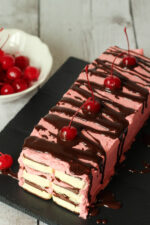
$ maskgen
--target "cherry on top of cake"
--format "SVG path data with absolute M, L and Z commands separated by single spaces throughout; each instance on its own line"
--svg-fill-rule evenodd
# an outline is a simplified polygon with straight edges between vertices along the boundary
M 136 57 L 132 56 L 130 53 L 130 48 L 128 36 L 126 27 L 125 26 L 124 31 L 126 37 L 128 48 L 128 54 L 127 55 L 123 57 L 122 66 L 124 67 L 131 68 L 135 68 L 133 67 L 137 66 L 137 62 Z
M 94 115 L 100 112 L 101 106 L 101 104 L 96 100 L 95 99 L 93 91 L 89 80 L 88 73 L 88 64 L 85 68 L 85 72 L 87 79 L 89 88 L 91 92 L 92 97 L 88 98 L 80 107 L 74 114 L 71 119 L 68 126 L 66 126 L 62 127 L 59 133 L 59 136 L 62 141 L 71 141 L 76 137 L 78 132 L 77 133 L 77 128 L 76 128 L 72 126 L 71 125 L 78 112 L 82 109 L 83 113 L 90 114 L 90 115 L 92 114 Z
M 93 96 L 89 98 L 85 103 L 83 107 L 83 112 L 90 114 L 95 114 L 99 113 L 100 109 L 101 109 L 101 105 L 100 102 L 99 102 L 96 100 L 95 99 L 92 87 L 91 86 L 88 75 L 88 64 L 85 68 L 86 78 L 87 76 L 88 85 L 92 95 Z
M 133 67 L 137 66 L 137 62 L 136 57 L 131 55 L 130 52 L 130 48 L 128 36 L 126 27 L 125 26 L 124 31 L 126 37 L 128 48 L 128 53 L 126 54 L 127 53 L 122 53 L 115 57 L 112 63 L 111 72 L 110 77 L 109 75 L 106 79 L 105 77 L 104 83 L 104 87 L 105 85 L 106 89 L 111 91 L 116 90 L 121 88 L 121 80 L 117 77 L 113 75 L 113 71 L 114 65 L 115 62 L 118 57 L 122 57 L 123 55 L 123 61 L 122 59 L 121 65 L 125 68 L 135 68 Z
M 121 88 L 121 81 L 118 77 L 113 75 L 113 71 L 114 65 L 115 62 L 118 57 L 123 55 L 124 53 L 121 54 L 115 57 L 112 63 L 111 70 L 111 74 L 107 77 L 106 77 L 104 81 L 104 85 L 106 89 L 111 91 L 116 90 Z

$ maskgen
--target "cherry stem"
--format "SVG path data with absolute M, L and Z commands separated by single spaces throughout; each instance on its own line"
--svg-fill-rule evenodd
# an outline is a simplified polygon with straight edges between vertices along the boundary
M 128 36 L 126 26 L 124 29 L 124 33 L 125 33 L 128 46 L 128 56 L 130 56 L 130 48 Z
M 1 49 L 4 47 L 8 40 L 10 36 L 9 33 L 7 37 L 7 38 L 4 42 L 0 48 Z
M 122 53 L 118 55 L 114 58 L 114 59 L 112 63 L 111 72 L 111 76 L 113 76 L 113 74 L 114 64 L 117 58 L 122 56 L 126 53 Z
M 91 91 L 93 102 L 95 101 L 94 96 L 94 94 L 89 80 L 88 73 L 88 64 L 85 68 L 86 75 L 88 83 L 88 85 Z
M 80 107 L 74 114 L 72 117 L 71 122 L 70 120 L 68 127 L 69 125 L 69 129 L 70 128 L 73 121 L 77 114 L 84 106 L 89 99 L 86 99 L 88 100 L 84 102 Z

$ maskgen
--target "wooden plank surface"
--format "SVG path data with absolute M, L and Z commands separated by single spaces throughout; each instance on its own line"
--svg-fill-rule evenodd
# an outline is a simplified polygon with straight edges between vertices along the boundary
M 136 37 L 138 45 L 139 48 L 143 48 L 146 56 L 150 57 L 150 38 L 150 31 L 149 27 L 150 21 L 150 1 L 146 0 L 131 0 L 132 4 L 133 16 L 135 29 Z
M 0 0 L 0 24 L 2 27 L 11 28 L 17 28 L 36 35 L 38 34 L 38 1 L 36 0 L 32 0 L 28 1 L 24 0 Z
M 40 1 L 40 33 L 41 37 L 49 46 L 52 52 L 54 59 L 54 64 L 53 71 L 55 71 L 69 56 L 73 56 L 90 61 L 91 61 L 103 52 L 107 48 L 112 45 L 118 45 L 125 48 L 127 47 L 126 42 L 123 31 L 124 26 L 127 25 L 129 29 L 128 28 L 128 33 L 130 37 L 131 47 L 134 48 L 135 46 L 135 41 L 133 32 L 132 23 L 129 7 L 129 1 L 119 0 L 114 0 L 113 2 L 108 0 L 93 0 L 95 1 L 87 0 L 66 0 L 60 1 L 50 0 Z

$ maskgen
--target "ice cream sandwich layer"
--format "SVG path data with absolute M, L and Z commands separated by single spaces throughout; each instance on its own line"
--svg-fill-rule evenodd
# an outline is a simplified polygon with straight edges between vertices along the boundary
M 26 180 L 27 180 L 38 185 L 42 187 L 51 187 L 51 182 L 47 179 L 41 176 L 36 175 L 29 173 L 24 170 L 23 173 L 22 177 Z
M 78 213 L 80 212 L 80 210 L 79 206 L 77 206 L 73 204 L 71 204 L 71 203 L 64 200 L 60 198 L 53 195 L 53 201 L 59 205 L 73 212 Z
M 48 173 L 52 174 L 53 173 L 53 169 L 51 167 L 41 164 L 30 159 L 24 157 L 22 160 L 24 165 L 25 165 L 31 168 L 44 173 Z
M 124 154 L 129 148 L 139 130 L 142 126 L 145 120 L 149 117 L 150 111 L 150 90 L 149 86 L 150 80 L 150 59 L 140 54 L 131 51 L 131 55 L 135 57 L 137 61 L 136 67 L 126 69 L 122 65 L 123 56 L 119 54 L 128 52 L 116 47 L 111 47 L 91 64 L 89 66 L 88 72 L 95 99 L 100 103 L 101 107 L 100 112 L 94 116 L 90 116 L 82 110 L 78 114 L 73 120 L 72 125 L 77 129 L 78 133 L 77 137 L 68 143 L 61 140 L 59 135 L 61 129 L 69 124 L 73 116 L 86 100 L 91 97 L 90 89 L 86 78 L 86 74 L 84 69 L 71 87 L 64 95 L 57 105 L 53 107 L 45 117 L 41 119 L 31 136 L 26 139 L 22 150 L 27 153 L 26 156 L 30 156 L 38 162 L 44 163 L 55 169 L 53 184 L 53 200 L 58 204 L 74 212 L 78 212 L 82 218 L 87 218 L 89 207 L 96 199 L 98 193 L 105 188 L 115 173 L 115 168 L 125 159 Z M 104 84 L 105 79 L 112 73 L 112 63 L 117 55 L 118 56 L 113 69 L 113 74 L 121 80 L 121 88 L 113 91 L 108 91 Z M 79 193 L 74 193 L 73 198 L 66 184 L 79 189 Z M 80 193 L 83 197 L 75 203 L 76 196 Z M 22 159 L 20 158 L 20 166 L 22 170 Z M 30 167 L 37 170 L 37 167 L 31 166 Z M 55 178 L 59 179 L 57 183 Z M 47 172 L 40 169 L 39 171 Z
M 69 184 L 74 187 L 79 189 L 83 189 L 85 187 L 85 183 L 82 179 L 72 176 L 66 174 L 60 171 L 57 171 L 56 169 L 55 173 L 55 177 L 60 179 L 62 181 Z
M 38 186 L 30 182 L 26 181 L 25 181 L 22 187 L 26 190 L 35 195 L 42 198 L 47 200 L 51 199 L 52 195 L 49 193 L 45 191 L 45 190 Z
M 53 182 L 52 188 L 53 186 L 53 191 L 56 193 L 63 195 L 66 195 L 70 200 L 71 201 L 75 203 L 75 204 L 79 204 L 81 200 L 82 196 L 78 194 L 76 194 L 73 192 L 67 189 L 54 184 Z

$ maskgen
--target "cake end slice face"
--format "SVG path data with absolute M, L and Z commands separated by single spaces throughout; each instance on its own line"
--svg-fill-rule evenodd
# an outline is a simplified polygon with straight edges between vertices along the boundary
M 100 108 L 99 112 L 92 114 L 80 107 L 91 98 L 91 89 L 87 81 L 85 68 L 79 75 L 77 79 L 66 93 L 62 97 L 56 106 L 52 107 L 46 116 L 44 116 L 34 128 L 30 136 L 26 138 L 19 160 L 20 167 L 18 175 L 20 186 L 31 193 L 48 200 L 52 198 L 56 204 L 78 214 L 83 218 L 87 218 L 90 207 L 96 200 L 98 193 L 104 189 L 110 181 L 115 172 L 116 167 L 125 159 L 124 153 L 129 149 L 137 134 L 150 114 L 150 59 L 144 56 L 137 51 L 131 51 L 131 53 L 136 59 L 137 64 L 132 68 L 124 68 L 122 65 L 122 53 L 128 52 L 115 46 L 108 49 L 98 58 L 91 63 L 88 68 L 89 78 L 92 88 L 95 100 L 100 103 Z M 73 116 L 78 111 L 72 122 L 72 126 L 76 128 L 78 134 L 70 141 L 65 141 L 60 138 L 60 131 L 64 126 L 68 126 Z M 113 70 L 113 75 L 120 79 L 121 85 L 118 90 L 110 90 L 103 85 L 105 80 L 112 72 L 112 63 L 117 55 Z
M 18 175 L 19 183 L 20 186 L 31 193 L 36 195 L 37 196 L 47 200 L 51 199 L 52 195 L 52 181 L 54 170 L 47 165 L 38 161 L 31 156 L 31 153 L 33 154 L 34 156 L 34 152 L 33 151 L 31 152 L 30 151 L 29 149 L 24 149 L 21 154 L 19 158 L 20 167 Z
M 78 214 L 84 218 L 86 218 L 88 214 L 89 196 L 90 176 L 91 166 L 85 163 L 79 163 L 72 159 L 71 155 L 66 155 L 66 159 L 63 160 L 58 158 L 55 151 L 59 146 L 58 142 L 54 143 L 44 139 L 42 139 L 36 136 L 29 136 L 25 141 L 23 149 L 19 159 L 20 167 L 18 175 L 19 179 L 19 185 L 26 190 L 40 197 L 45 199 L 49 199 L 52 197 L 54 202 L 63 207 L 69 210 Z

